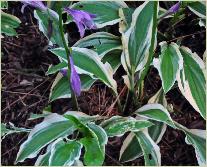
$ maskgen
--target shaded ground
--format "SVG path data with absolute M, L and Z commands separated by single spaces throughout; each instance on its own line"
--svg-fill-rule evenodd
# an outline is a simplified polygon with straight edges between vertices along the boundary
M 30 121 L 27 120 L 31 113 L 41 113 L 44 108 L 48 105 L 49 90 L 54 79 L 55 75 L 45 76 L 45 73 L 49 65 L 58 63 L 58 59 L 47 51 L 47 41 L 43 35 L 38 29 L 36 21 L 32 16 L 32 9 L 26 8 L 24 16 L 20 11 L 21 6 L 20 3 L 10 2 L 8 12 L 20 18 L 22 22 L 21 26 L 17 30 L 19 37 L 5 37 L 2 41 L 2 64 L 1 62 L 2 72 L 1 76 L 2 84 L 2 99 L 1 103 L 2 107 L 1 117 L 1 121 L 5 123 L 11 122 L 18 127 L 32 127 L 42 120 Z M 159 144 L 161 150 L 162 160 L 162 165 L 197 165 L 197 163 L 193 147 L 186 144 L 184 140 L 185 135 L 181 132 L 168 127 L 163 139 Z M 109 109 L 115 99 L 103 84 L 96 82 L 89 92 L 82 93 L 81 97 L 78 100 L 83 111 L 91 115 L 96 114 L 111 116 L 117 114 L 117 108 Z M 205 129 L 205 122 L 195 110 L 190 105 L 180 93 L 177 88 L 170 91 L 167 95 L 168 102 L 172 104 L 176 112 L 170 114 L 174 120 L 189 128 L 196 128 Z M 182 45 L 187 46 L 201 56 L 205 50 L 205 33 L 205 29 L 194 23 L 196 16 L 186 10 L 186 14 L 187 18 L 173 27 L 177 31 L 173 31 L 173 38 L 179 37 L 188 34 L 196 34 L 183 38 Z M 13 165 L 20 145 L 27 138 L 27 134 L 15 134 L 7 136 L 2 142 L 1 155 L 2 165 Z M 122 164 L 118 160 L 119 153 L 123 138 L 114 138 L 110 139 L 106 149 L 106 160 L 104 165 L 144 165 L 143 157 L 134 161 Z M 161 82 L 158 73 L 155 69 L 151 69 L 149 74 L 145 80 L 145 97 L 151 97 L 161 86 Z M 71 108 L 68 99 L 61 99 L 51 103 L 52 112 L 63 113 Z M 168 20 L 161 22 L 159 29 L 162 33 L 171 30 L 168 25 Z M 71 28 L 70 32 L 75 42 L 78 38 L 77 29 Z M 34 165 L 35 159 L 31 159 L 17 165 Z M 111 33 L 117 34 L 117 25 L 111 27 Z M 124 69 L 118 69 L 118 75 L 121 76 Z M 130 5 L 135 7 L 139 3 L 130 3 Z M 119 91 L 123 90 L 123 86 L 119 86 Z M 115 78 L 121 78 L 117 76 Z

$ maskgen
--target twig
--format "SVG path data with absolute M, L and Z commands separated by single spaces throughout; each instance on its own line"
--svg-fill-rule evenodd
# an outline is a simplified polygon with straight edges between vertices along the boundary
M 186 35 L 178 37 L 175 38 L 168 41 L 165 42 L 169 42 L 168 43 L 179 39 L 183 39 L 194 35 L 200 34 L 206 32 L 206 30 L 205 30 L 198 32 Z
M 25 104 L 23 100 L 19 95 L 19 98 L 21 102 L 24 106 L 27 106 L 26 102 Z
M 114 107 L 116 103 L 119 99 L 119 98 L 124 92 L 124 90 L 125 92 L 127 88 L 126 84 L 124 87 L 116 98 L 115 100 L 111 105 L 102 115 L 104 115 L 106 113 L 110 113 Z
M 22 92 L 10 91 L 2 90 L 2 92 L 4 92 L 14 94 L 19 94 L 26 95 L 26 94 L 30 96 L 43 97 L 40 95 L 33 94 L 29 94 L 26 92 L 27 93 Z
M 51 78 L 47 78 L 47 79 L 37 86 L 23 96 L 22 98 L 23 99 L 29 95 L 27 94 L 29 94 L 33 91 L 35 90 L 49 80 Z M 17 102 L 21 100 L 21 99 L 17 99 L 17 100 L 10 104 L 10 107 L 17 103 Z M 7 107 L 3 109 L 2 112 L 2 113 L 9 108 Z
M 123 166 L 120 162 L 115 159 L 108 154 L 106 152 L 106 156 L 108 156 L 112 161 L 113 159 L 113 163 L 114 161 L 117 165 L 122 166 Z
M 31 14 L 29 14 L 31 22 L 34 27 L 35 30 L 38 35 L 39 33 L 39 32 L 37 28 L 37 26 L 35 26 L 34 22 L 33 22 Z
M 20 48 L 24 48 L 24 47 L 10 42 L 4 41 L 1 42 L 4 43 L 15 46 Z
M 47 77 L 42 76 L 32 73 L 28 73 L 23 71 L 15 70 L 10 70 L 10 72 L 17 74 L 24 75 L 25 76 L 34 77 L 43 78 L 43 79 Z
M 17 147 L 27 136 L 24 136 L 16 145 L 7 151 L 3 154 L 2 153 L 2 158 L 4 156 Z
M 21 68 L 22 69 L 18 71 L 25 72 L 31 72 L 44 71 L 40 69 L 31 69 L 27 68 L 29 69 L 25 68 L 27 69 Z M 15 71 L 18 69 L 14 69 L 10 68 L 12 69 L 2 69 L 1 71 L 5 72 L 10 71 Z
M 32 107 L 43 101 L 47 100 L 49 99 L 43 99 L 42 101 L 42 99 L 30 105 L 29 106 L 27 109 L 27 110 Z

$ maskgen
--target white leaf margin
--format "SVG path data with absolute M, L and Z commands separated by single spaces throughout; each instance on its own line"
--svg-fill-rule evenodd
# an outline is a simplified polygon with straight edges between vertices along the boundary
M 36 161 L 35 164 L 35 166 L 41 166 L 42 161 L 45 157 L 45 155 L 46 157 L 48 153 L 49 155 L 51 151 L 51 147 L 52 143 L 48 145 L 47 148 L 46 153 L 42 155 L 39 155 L 39 156 Z
M 199 112 L 201 115 L 201 112 L 193 96 L 192 95 L 188 81 L 185 78 L 185 76 L 184 69 L 180 75 L 180 72 L 178 73 L 176 77 L 178 84 L 178 86 L 180 90 L 184 97 L 188 100 L 195 110 Z M 182 46 L 181 45 L 181 49 L 182 49 L 189 53 L 188 56 L 189 54 L 199 66 L 204 74 L 204 76 L 206 76 L 204 70 L 205 72 L 205 65 L 203 61 L 195 52 L 193 53 L 188 47 Z
M 163 88 L 160 88 L 155 95 L 151 97 L 148 101 L 148 104 L 152 104 L 160 102 L 159 101 L 160 96 L 162 89 Z M 158 138 L 155 142 L 157 144 L 160 142 L 167 128 L 167 127 L 166 123 L 163 123 L 163 126 L 160 134 Z M 167 108 L 167 101 L 164 94 L 162 95 L 164 96 L 162 102 L 164 107 Z
M 135 10 L 132 15 L 132 21 L 129 29 L 125 32 L 124 32 L 120 29 L 122 31 L 120 31 L 122 35 L 122 41 L 124 53 L 126 65 L 131 68 L 131 65 L 128 47 L 129 40 L 131 33 L 135 27 L 137 19 L 137 17 L 138 17 L 140 13 L 149 2 L 147 1 L 145 2 L 137 8 Z M 151 21 L 149 30 L 147 35 L 146 40 L 150 38 L 151 40 L 152 32 L 152 27 L 153 21 Z M 146 58 L 144 58 L 139 64 L 138 63 L 136 68 L 135 66 L 135 69 L 136 71 L 140 69 L 145 63 L 143 63 L 143 61 L 145 62 L 146 60 Z M 159 5 L 158 6 L 159 8 Z
M 63 117 L 62 116 L 55 113 L 54 113 L 52 114 L 51 114 L 44 118 L 43 122 L 42 122 L 34 127 L 34 129 L 32 129 L 28 136 L 27 140 L 21 145 L 17 155 L 17 159 L 16 157 L 17 160 L 19 156 L 22 152 L 25 147 L 25 146 L 29 141 L 30 143 L 30 141 L 34 135 L 36 133 L 40 131 L 40 129 L 44 129 L 48 127 L 52 124 L 60 121 L 67 121 L 67 119 Z M 50 140 L 48 143 L 47 143 L 43 146 L 38 149 L 28 156 L 26 157 L 28 158 L 32 158 L 36 157 L 40 150 L 42 148 L 51 142 Z M 24 160 L 25 159 L 18 161 L 19 162 L 23 162 Z M 65 132 L 64 130 L 64 132 L 63 135 Z M 60 135 L 61 137 L 61 134 Z
M 185 133 L 187 132 L 200 137 L 201 138 L 205 139 L 206 141 L 206 130 L 198 129 L 188 129 L 182 125 L 174 121 L 175 125 L 186 134 L 185 141 L 186 143 L 193 146 L 194 148 L 195 149 L 196 157 L 198 161 L 198 163 L 200 166 L 204 165 L 205 167 L 206 163 L 206 162 L 201 159 L 199 153 L 199 149 L 198 151 L 196 147 L 194 147 L 193 144 L 189 141 L 188 140 L 188 135 Z
M 202 14 L 194 9 L 191 6 L 188 6 L 189 9 L 191 10 L 193 13 L 196 14 L 198 17 L 206 19 L 206 16 Z M 201 3 L 206 6 L 205 2 L 206 3 L 205 1 L 202 2 L 202 1 L 194 1 L 195 2 Z M 204 3 L 203 2 L 204 2 Z
M 158 165 L 161 166 L 161 155 L 159 146 L 155 143 L 149 135 L 148 130 L 149 129 L 145 129 L 140 132 L 144 132 L 143 133 L 148 139 L 152 145 L 156 154 L 158 162 Z M 140 145 L 142 149 L 142 145 L 140 143 Z M 139 141 L 139 138 L 138 139 Z
M 107 32 L 98 32 L 94 33 L 83 38 L 76 42 L 73 46 L 74 47 L 79 47 L 78 45 L 83 42 L 87 41 L 94 38 L 98 38 L 99 36 L 99 38 L 103 37 L 114 40 L 118 40 L 120 39 L 119 37 Z M 113 50 L 122 50 L 122 46 L 120 45 L 121 46 L 114 47 L 106 51 L 99 55 L 99 56 L 101 59 L 108 53 Z
M 179 46 L 175 43 L 173 41 L 170 45 L 176 52 L 179 59 L 178 63 L 178 67 L 179 67 L 176 72 L 176 74 L 174 80 L 172 82 L 171 86 L 168 91 L 171 89 L 176 80 L 176 76 L 177 76 L 181 69 L 183 69 L 183 58 L 179 50 Z M 159 55 L 159 58 L 155 58 L 153 59 L 153 63 L 152 63 L 154 67 L 158 70 L 160 78 L 161 78 L 162 84 L 163 85 L 164 85 L 164 81 L 162 77 L 162 72 L 160 67 L 161 65 L 161 60 Z M 166 41 L 162 41 L 164 42 L 160 42 L 159 44 L 161 48 L 165 47 L 169 47 L 166 45 L 168 45 Z
M 51 166 L 51 162 L 56 150 L 56 146 L 60 143 L 58 142 L 62 142 L 63 140 L 63 138 L 59 138 L 51 144 L 51 154 L 49 160 L 49 166 Z M 79 160 L 79 158 L 81 154 L 81 150 L 83 146 L 80 142 L 78 142 L 81 146 L 77 157 L 72 161 L 68 161 L 70 162 L 66 161 L 64 165 L 65 166 L 70 166 L 76 161 L 74 160 Z M 71 141 L 73 140 L 69 140 L 67 141 Z
M 169 113 L 165 107 L 163 105 L 154 103 L 155 104 L 147 104 L 143 106 L 134 112 L 137 114 L 137 115 L 143 118 L 150 119 L 160 122 L 163 122 L 160 120 L 156 119 L 146 116 L 142 115 L 141 116 L 139 112 L 143 112 L 149 110 L 158 109 L 164 112 L 167 116 L 170 121 L 171 121 L 172 125 L 167 124 L 170 126 L 173 126 L 173 128 L 176 128 L 171 117 Z
M 121 160 L 121 157 L 124 152 L 130 143 L 133 139 L 135 137 L 136 137 L 134 133 L 132 132 L 129 133 L 129 134 L 125 139 L 121 147 L 121 149 L 119 155 L 119 160 Z M 143 155 L 144 154 L 140 154 L 136 156 L 135 156 L 130 159 L 126 160 L 128 161 L 123 161 L 126 162 L 136 159 L 134 158 L 137 158 Z

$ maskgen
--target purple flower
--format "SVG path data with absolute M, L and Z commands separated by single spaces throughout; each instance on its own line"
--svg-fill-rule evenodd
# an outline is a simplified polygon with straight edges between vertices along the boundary
M 24 12 L 25 7 L 29 5 L 30 6 L 31 6 L 40 10 L 44 10 L 43 11 L 47 10 L 47 7 L 41 2 L 43 1 L 31 1 L 28 0 L 24 1 L 20 1 L 25 5 L 22 6 L 21 11 L 23 14 Z
M 67 76 L 67 69 L 61 69 L 60 72 L 61 72 L 63 76 Z
M 70 55 L 70 66 L 71 70 L 70 81 L 71 87 L 76 95 L 79 96 L 80 96 L 81 90 L 81 83 L 80 78 L 78 74 L 75 69 L 74 63 L 72 58 Z M 64 75 L 62 76 L 67 76 L 67 69 L 61 69 L 60 72 Z
M 177 2 L 176 4 L 172 6 L 168 11 L 167 9 L 167 12 L 161 15 L 160 18 L 161 19 L 165 18 L 165 17 L 174 13 L 178 12 L 178 11 L 180 7 L 180 2 Z
M 168 11 L 170 13 L 174 13 L 178 12 L 178 11 L 180 7 L 180 2 L 177 3 L 171 7 Z
M 70 55 L 70 61 L 71 73 L 70 78 L 71 86 L 73 90 L 77 96 L 80 96 L 81 90 L 81 83 L 80 78 L 78 74 L 75 69 L 74 63 L 72 58 Z
M 63 9 L 67 12 L 67 13 L 71 15 L 79 30 L 81 38 L 84 36 L 86 28 L 87 29 L 97 29 L 97 28 L 93 20 L 96 16 L 95 14 L 92 14 L 84 11 L 71 9 L 67 7 Z

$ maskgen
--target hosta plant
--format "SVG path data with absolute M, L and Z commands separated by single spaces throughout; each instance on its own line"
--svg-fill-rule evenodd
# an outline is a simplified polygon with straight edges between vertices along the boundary
M 105 157 L 105 147 L 109 138 L 114 137 L 126 136 L 121 147 L 119 158 L 119 162 L 126 162 L 144 156 L 145 165 L 161 165 L 161 154 L 158 144 L 161 140 L 167 126 L 184 132 L 186 136 L 186 143 L 193 146 L 199 165 L 204 165 L 206 162 L 206 131 L 199 129 L 188 129 L 171 118 L 170 114 L 173 110 L 172 106 L 168 104 L 165 95 L 172 89 L 178 87 L 181 93 L 197 112 L 206 120 L 206 79 L 204 74 L 205 66 L 204 62 L 197 54 L 192 52 L 188 47 L 180 45 L 179 41 L 162 41 L 158 30 L 158 26 L 162 20 L 168 18 L 173 22 L 183 16 L 182 11 L 187 8 L 194 12 L 200 18 L 200 23 L 205 21 L 205 4 L 201 2 L 177 2 L 172 7 L 167 10 L 160 7 L 158 1 L 146 1 L 136 8 L 129 8 L 126 3 L 121 1 L 100 1 L 60 2 L 62 1 L 42 3 L 38 1 L 23 2 L 24 7 L 34 7 L 34 17 L 37 19 L 39 28 L 49 40 L 49 51 L 55 56 L 59 57 L 59 64 L 49 66 L 46 75 L 57 74 L 50 91 L 50 102 L 62 98 L 71 98 L 73 106 L 73 111 L 69 111 L 62 115 L 55 113 L 48 113 L 41 116 L 45 119 L 30 131 L 27 140 L 21 145 L 15 162 L 22 162 L 26 159 L 38 156 L 35 165 L 53 166 L 68 165 L 103 165 Z M 88 91 L 96 81 L 100 81 L 108 87 L 115 98 L 119 114 L 112 117 L 97 115 L 90 116 L 81 111 L 77 99 L 80 95 L 82 91 Z M 151 67 L 157 68 L 162 82 L 162 86 L 154 96 L 144 101 L 143 98 L 143 91 L 145 84 L 144 80 Z M 122 100 L 117 88 L 119 86 L 113 76 L 121 66 L 126 71 L 122 78 L 127 89 L 126 98 Z M 80 38 L 73 46 L 69 46 L 66 28 L 71 22 L 75 22 L 80 34 Z M 120 35 L 116 36 L 108 32 L 106 26 L 111 26 L 119 23 L 119 29 Z M 86 30 L 95 30 L 96 32 L 86 36 L 85 35 Z M 66 17 L 65 19 L 61 18 L 63 13 Z

